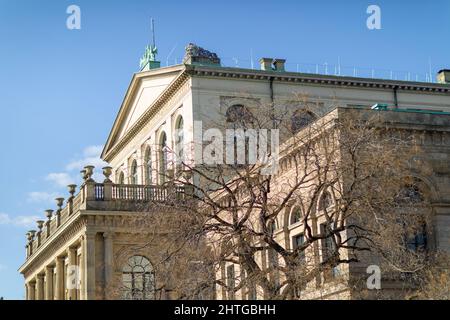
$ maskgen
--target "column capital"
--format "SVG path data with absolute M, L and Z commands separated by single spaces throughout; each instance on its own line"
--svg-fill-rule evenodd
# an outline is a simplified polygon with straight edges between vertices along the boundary
M 75 253 L 76 252 L 78 248 L 74 246 L 69 246 L 66 250 L 66 252 L 69 256 L 71 253 Z
M 114 233 L 110 231 L 107 231 L 103 233 L 104 240 L 105 239 L 112 239 L 114 234 Z
M 86 231 L 84 235 L 84 239 L 86 240 L 90 239 L 88 240 L 94 239 L 97 233 L 98 232 L 92 231 Z

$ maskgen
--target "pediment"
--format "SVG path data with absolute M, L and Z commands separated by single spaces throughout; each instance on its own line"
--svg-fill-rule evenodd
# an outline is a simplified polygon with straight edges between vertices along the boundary
M 114 147 L 116 143 L 122 139 L 141 117 L 180 74 L 183 68 L 172 68 L 164 68 L 135 74 L 131 82 L 121 107 L 117 116 L 102 154 L 102 159 L 110 149 Z

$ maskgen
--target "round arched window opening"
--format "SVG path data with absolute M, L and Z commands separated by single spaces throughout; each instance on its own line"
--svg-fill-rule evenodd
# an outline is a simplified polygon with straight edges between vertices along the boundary
M 177 159 L 177 164 L 180 165 L 183 163 L 184 159 L 184 122 L 183 117 L 180 116 L 177 121 L 176 123 L 175 138 L 175 147 Z
M 290 215 L 290 222 L 289 220 L 290 225 L 292 225 L 300 222 L 302 217 L 302 212 L 300 207 L 294 207 L 291 212 Z
M 134 159 L 131 166 L 131 170 L 130 183 L 135 185 L 138 184 L 138 176 L 137 161 L 135 160 Z
M 145 153 L 145 181 L 147 185 L 151 185 L 152 184 L 153 166 L 151 155 L 151 148 L 149 147 L 147 147 Z
M 137 255 L 129 258 L 122 270 L 122 276 L 123 298 L 127 300 L 150 300 L 155 298 L 155 276 L 153 267 L 148 259 L 143 256 Z
M 167 140 L 167 136 L 165 132 L 162 132 L 162 133 L 160 137 L 159 164 L 159 172 L 160 184 L 163 184 L 166 180 L 167 171 L 168 167 L 168 159 Z

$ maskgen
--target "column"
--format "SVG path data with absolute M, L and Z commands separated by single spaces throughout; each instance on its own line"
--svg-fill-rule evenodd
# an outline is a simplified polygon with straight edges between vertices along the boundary
M 104 260 L 105 270 L 105 284 L 104 293 L 105 299 L 111 298 L 108 293 L 111 292 L 112 281 L 113 271 L 113 236 L 111 232 L 105 232 L 104 234 L 103 232 L 104 242 L 104 256 L 105 262 Z
M 76 291 L 78 287 L 79 283 L 79 272 L 78 267 L 76 261 L 77 249 L 73 247 L 71 247 L 67 249 L 67 252 L 69 261 L 67 279 L 67 283 L 69 300 L 76 300 Z
M 44 300 L 44 275 L 42 274 L 38 274 L 36 277 L 36 300 Z
M 80 253 L 81 253 L 79 265 L 80 269 L 80 300 L 86 300 L 85 295 L 85 273 L 84 266 L 85 268 L 84 259 L 85 261 L 84 252 L 84 235 L 82 235 L 79 240 L 80 244 Z
M 53 300 L 53 267 L 51 266 L 47 266 L 45 270 L 45 300 Z
M 85 234 L 83 245 L 83 268 L 84 290 L 84 299 L 89 300 L 95 300 L 96 296 L 95 295 L 96 291 L 95 272 L 95 241 L 96 233 L 89 232 Z
M 56 260 L 56 282 L 55 293 L 56 300 L 64 300 L 64 257 L 57 257 Z
M 35 300 L 35 289 L 36 283 L 34 282 L 29 282 L 27 285 L 28 290 L 27 291 L 28 295 L 27 296 L 27 300 Z

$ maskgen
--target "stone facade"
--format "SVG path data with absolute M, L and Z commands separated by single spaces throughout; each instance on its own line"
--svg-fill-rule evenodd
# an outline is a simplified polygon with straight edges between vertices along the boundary
M 121 297 L 109 295 L 115 280 L 120 281 L 124 266 L 131 257 L 125 255 L 118 259 L 118 253 L 126 251 L 127 246 L 140 244 L 139 235 L 132 237 L 134 226 L 127 223 L 128 218 L 141 213 L 136 204 L 152 200 L 164 201 L 169 194 L 177 194 L 184 198 L 185 191 L 181 186 L 172 193 L 157 185 L 162 182 L 157 170 L 161 170 L 161 145 L 174 150 L 178 138 L 187 143 L 195 141 L 194 121 L 201 121 L 204 128 L 213 127 L 215 121 L 221 121 L 228 107 L 239 104 L 290 106 L 293 93 L 306 95 L 313 104 L 312 110 L 320 118 L 339 107 L 368 108 L 376 104 L 388 104 L 394 111 L 386 112 L 398 128 L 421 133 L 423 146 L 434 172 L 432 176 L 420 177 L 432 190 L 435 215 L 435 246 L 450 252 L 450 174 L 448 164 L 450 160 L 450 86 L 445 83 L 437 84 L 317 75 L 285 72 L 283 59 L 278 59 L 274 68 L 267 68 L 267 57 L 262 70 L 255 70 L 221 67 L 218 56 L 206 51 L 203 58 L 214 57 L 213 63 L 191 63 L 188 61 L 205 62 L 193 59 L 193 49 L 185 64 L 141 72 L 134 75 L 105 146 L 102 156 L 111 166 L 106 171 L 104 184 L 95 182 L 87 176 L 77 196 L 73 185 L 64 209 L 60 200 L 56 214 L 48 213 L 48 221 L 42 223 L 38 231 L 29 232 L 26 263 L 19 269 L 25 278 L 27 299 L 104 299 Z M 327 292 L 309 296 L 313 298 L 327 297 L 352 298 L 347 285 L 339 283 Z M 300 226 L 290 226 L 279 220 L 280 236 L 288 235 L 287 244 Z M 139 254 L 151 262 L 154 252 L 147 250 Z M 67 280 L 74 276 L 78 283 L 70 285 Z M 225 299 L 227 295 L 218 292 L 217 297 Z M 176 170 L 169 166 L 163 170 Z M 294 104 L 291 109 L 300 107 Z

